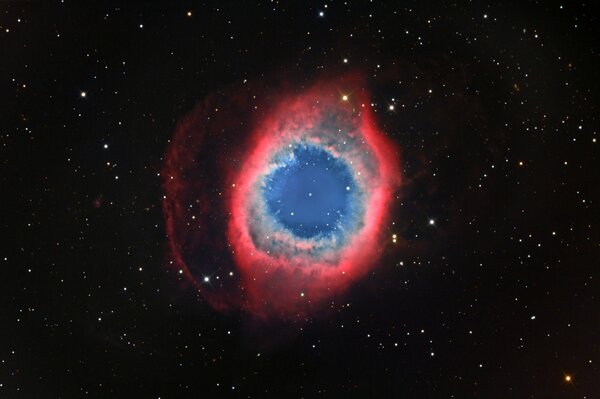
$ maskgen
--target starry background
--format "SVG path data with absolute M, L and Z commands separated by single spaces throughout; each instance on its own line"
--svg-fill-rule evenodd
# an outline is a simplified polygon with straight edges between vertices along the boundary
M 425 398 L 597 398 L 600 391 L 600 296 L 598 195 L 598 21 L 589 4 L 574 2 L 387 2 L 381 1 L 271 2 L 84 2 L 51 0 L 42 2 L 4 1 L 0 4 L 0 148 L 2 201 L 0 271 L 0 398 L 140 397 L 147 398 L 234 397 L 246 398 L 391 397 Z M 278 78 L 308 86 L 318 75 L 360 70 L 371 88 L 375 113 L 385 133 L 401 146 L 404 184 L 395 201 L 381 265 L 317 317 L 280 325 L 254 326 L 243 313 L 217 314 L 166 265 L 169 261 L 161 205 L 161 166 L 175 123 L 207 95 L 251 83 L 257 97 Z

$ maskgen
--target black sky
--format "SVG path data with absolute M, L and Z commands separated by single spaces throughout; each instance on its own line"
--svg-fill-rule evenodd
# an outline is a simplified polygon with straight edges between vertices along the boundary
M 598 100 L 598 19 L 588 2 L 417 2 L 413 1 L 215 2 L 3 1 L 0 6 L 0 134 L 2 203 L 0 269 L 0 398 L 188 398 L 195 397 L 292 398 L 597 398 L 600 391 L 600 318 Z M 384 227 L 389 240 L 379 267 L 323 312 L 304 321 L 256 323 L 244 312 L 217 313 L 170 268 L 161 203 L 163 194 L 159 172 L 176 123 L 205 98 L 241 91 L 254 93 L 265 105 L 280 86 L 304 88 L 323 76 L 333 77 L 350 72 L 360 72 L 369 86 L 378 123 L 402 150 L 403 185 L 393 206 L 392 224 Z M 208 177 L 207 186 L 218 187 L 221 181 Z M 234 144 L 210 149 L 215 155 Z

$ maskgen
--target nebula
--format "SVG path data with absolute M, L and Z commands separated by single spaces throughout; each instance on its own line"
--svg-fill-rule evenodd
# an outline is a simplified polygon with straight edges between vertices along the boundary
M 167 153 L 162 174 L 165 193 L 163 205 L 171 255 L 169 264 L 193 284 L 212 306 L 218 309 L 240 309 L 262 318 L 286 318 L 308 315 L 343 293 L 350 285 L 376 266 L 386 241 L 384 233 L 388 225 L 390 205 L 400 185 L 399 150 L 376 125 L 366 84 L 356 74 L 334 79 L 322 80 L 301 91 L 281 91 L 263 104 L 259 115 L 249 115 L 239 111 L 249 106 L 243 95 L 233 93 L 226 99 L 207 99 L 179 123 Z M 205 259 L 202 255 L 208 247 L 223 255 L 213 259 Z

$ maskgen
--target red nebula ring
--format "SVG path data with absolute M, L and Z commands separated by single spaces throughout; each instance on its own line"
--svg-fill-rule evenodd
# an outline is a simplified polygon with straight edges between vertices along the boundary
M 353 75 L 339 79 L 319 82 L 303 92 L 280 95 L 276 105 L 260 118 L 254 120 L 253 128 L 246 132 L 237 130 L 237 154 L 247 154 L 236 164 L 212 179 L 222 182 L 222 190 L 225 194 L 220 212 L 228 219 L 224 231 L 228 246 L 226 253 L 235 264 L 237 280 L 235 285 L 204 286 L 202 278 L 189 263 L 198 263 L 192 253 L 209 242 L 202 230 L 189 222 L 190 212 L 186 207 L 185 199 L 204 198 L 203 179 L 193 172 L 199 154 L 207 156 L 220 148 L 209 148 L 210 138 L 229 130 L 219 126 L 232 124 L 227 118 L 203 126 L 201 121 L 206 115 L 209 105 L 199 106 L 191 116 L 179 124 L 167 153 L 163 170 L 163 186 L 165 190 L 164 209 L 172 265 L 194 284 L 214 308 L 239 308 L 263 318 L 272 317 L 286 318 L 310 313 L 342 292 L 376 265 L 386 242 L 383 233 L 388 226 L 390 205 L 400 184 L 399 149 L 377 126 L 368 94 L 361 80 Z M 311 245 L 288 234 L 285 238 L 285 244 L 266 249 L 256 238 L 258 221 L 256 213 L 250 214 L 258 180 L 275 152 L 290 140 L 309 140 L 325 146 L 352 164 L 364 193 L 364 213 L 357 228 L 350 232 L 343 243 L 324 247 L 319 253 Z M 208 210 L 199 206 L 197 211 L 198 220 L 206 220 Z M 338 142 L 343 139 L 353 144 L 348 152 Z M 330 123 L 330 119 L 341 124 L 338 134 Z M 325 120 L 329 129 L 319 129 Z M 265 230 L 264 226 L 258 228 L 261 235 Z M 250 139 L 240 140 L 244 135 Z

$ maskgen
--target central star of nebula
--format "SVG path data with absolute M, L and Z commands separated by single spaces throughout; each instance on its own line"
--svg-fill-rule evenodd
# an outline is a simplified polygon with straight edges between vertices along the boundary
M 262 192 L 267 205 L 267 216 L 275 219 L 283 227 L 299 238 L 330 237 L 335 235 L 342 239 L 344 231 L 351 227 L 353 219 L 352 211 L 356 206 L 356 185 L 350 169 L 344 161 L 335 157 L 325 149 L 312 145 L 300 144 L 290 149 L 288 153 L 280 155 L 275 161 L 280 166 L 266 176 Z

